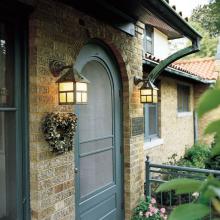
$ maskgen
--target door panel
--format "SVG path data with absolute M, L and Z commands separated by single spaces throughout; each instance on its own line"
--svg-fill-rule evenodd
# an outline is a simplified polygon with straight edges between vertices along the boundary
M 120 134 L 116 132 L 116 127 L 120 127 L 120 117 L 116 121 L 116 115 L 120 114 L 120 99 L 114 97 L 119 90 L 118 84 L 114 81 L 111 74 L 117 74 L 117 72 L 112 72 L 104 62 L 96 57 L 96 58 L 85 63 L 81 72 L 90 82 L 88 86 L 88 104 L 79 106 L 78 109 L 78 155 L 76 160 L 79 171 L 77 179 L 78 179 L 78 214 L 77 219 L 82 220 L 97 220 L 101 219 L 105 220 L 109 219 L 114 220 L 122 220 L 121 215 L 122 212 L 121 207 L 122 192 L 121 177 Z M 115 108 L 116 104 L 119 109 L 117 113 Z
M 80 194 L 81 198 L 99 189 L 112 183 L 113 181 L 113 174 L 112 149 L 108 150 L 106 150 L 102 152 L 90 154 L 89 156 L 81 157 L 80 162 Z

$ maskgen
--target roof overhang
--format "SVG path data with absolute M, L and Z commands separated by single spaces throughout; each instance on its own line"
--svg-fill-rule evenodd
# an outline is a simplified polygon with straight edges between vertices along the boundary
M 109 23 L 114 26 L 122 25 L 124 24 L 131 23 L 135 24 L 139 20 L 146 24 L 149 24 L 155 27 L 167 35 L 169 39 L 174 39 L 179 38 L 184 36 L 194 40 L 201 38 L 200 34 L 193 29 L 166 1 L 162 0 L 92 0 L 59 0 L 97 18 Z
M 205 84 L 213 84 L 217 81 L 215 80 L 213 80 L 205 79 L 201 77 L 194 75 L 191 74 L 174 68 L 169 66 L 165 68 L 166 75 L 174 77 L 179 77 L 187 79 L 193 81 Z M 158 64 L 158 62 L 157 61 L 153 61 L 149 59 L 144 59 L 143 61 L 143 65 L 145 66 L 147 65 L 153 67 L 157 66 Z M 162 74 L 163 76 L 163 73 Z
M 196 40 L 198 38 L 202 38 L 202 36 L 188 24 L 186 20 L 178 13 L 164 0 L 143 0 L 141 1 L 145 8 L 148 8 L 155 16 L 163 21 L 167 24 L 168 24 L 174 29 L 181 35 L 186 37 L 192 40 Z

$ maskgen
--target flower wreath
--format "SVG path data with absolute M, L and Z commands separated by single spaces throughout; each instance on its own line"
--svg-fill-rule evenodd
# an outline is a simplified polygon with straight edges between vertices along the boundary
M 56 153 L 59 154 L 72 150 L 73 146 L 73 137 L 76 131 L 77 119 L 76 115 L 72 113 L 48 113 L 44 119 L 43 124 L 43 131 L 45 139 L 49 144 L 50 148 L 51 151 Z

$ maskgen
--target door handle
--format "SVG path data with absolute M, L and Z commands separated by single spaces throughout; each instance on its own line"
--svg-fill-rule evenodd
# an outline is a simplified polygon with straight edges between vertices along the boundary
M 78 172 L 78 168 L 75 168 L 74 171 L 76 175 Z

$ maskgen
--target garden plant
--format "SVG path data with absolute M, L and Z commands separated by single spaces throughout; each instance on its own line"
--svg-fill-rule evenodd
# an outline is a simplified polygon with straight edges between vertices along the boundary
M 220 181 L 211 175 L 204 181 L 196 180 L 184 178 L 171 180 L 166 183 L 162 184 L 158 187 L 157 192 L 165 192 L 169 191 L 174 190 L 176 194 L 197 193 L 199 198 L 193 202 L 186 204 L 180 205 L 174 209 L 169 217 L 169 220 L 195 220 L 202 219 L 210 214 L 210 202 L 212 210 L 218 213 L 218 216 L 220 216 Z M 215 86 L 207 91 L 201 98 L 198 105 L 197 113 L 200 118 L 206 113 L 220 106 L 220 82 L 217 82 Z M 205 130 L 205 134 L 214 134 L 216 138 L 215 139 L 215 143 L 211 150 L 211 157 L 214 158 L 220 155 L 220 117 L 219 120 L 210 123 Z M 214 220 L 220 220 L 220 217 Z

